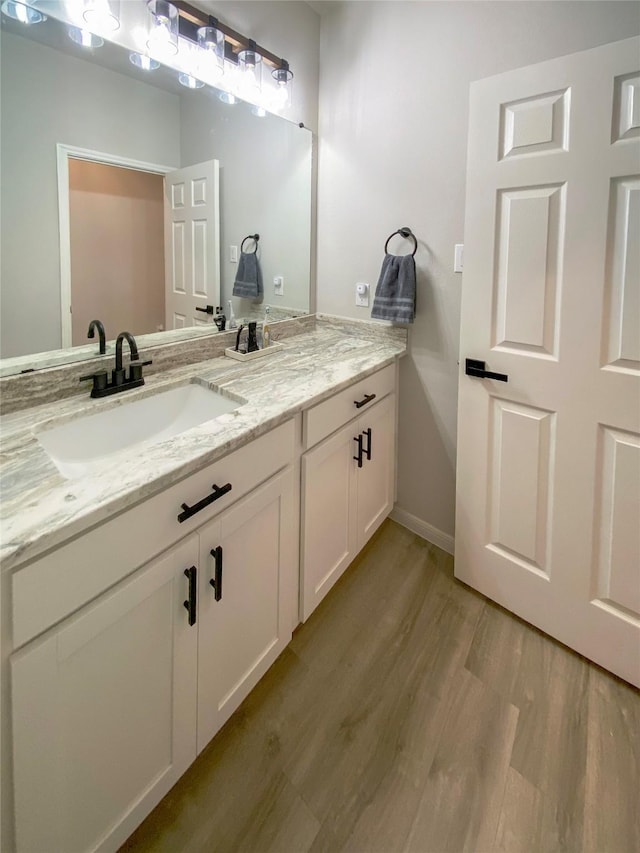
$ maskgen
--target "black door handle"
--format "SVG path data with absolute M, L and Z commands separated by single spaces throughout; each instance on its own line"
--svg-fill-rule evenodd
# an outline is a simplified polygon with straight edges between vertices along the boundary
M 188 599 L 183 602 L 184 607 L 188 610 L 188 621 L 190 626 L 192 626 L 196 623 L 197 589 L 197 570 L 195 566 L 193 566 L 184 570 L 184 574 L 188 579 L 189 583 L 188 590 Z
M 205 313 L 209 315 L 213 315 L 214 313 L 214 306 L 208 304 L 205 308 L 197 306 L 195 310 Z
M 211 555 L 214 559 L 215 566 L 214 571 L 214 578 L 209 581 L 210 585 L 213 587 L 215 600 L 220 601 L 222 597 L 222 580 L 223 558 L 223 550 L 222 545 L 210 550 Z
M 362 468 L 363 462 L 362 458 L 363 450 L 362 435 L 359 435 L 353 439 L 358 444 L 358 455 L 352 458 L 358 463 L 358 468 Z
M 466 358 L 465 362 L 465 374 L 473 377 L 484 378 L 507 382 L 508 380 L 508 375 L 485 370 L 485 361 Z
M 367 446 L 363 449 L 367 459 L 369 461 L 371 460 L 372 446 L 372 428 L 368 428 L 362 432 L 367 438 Z

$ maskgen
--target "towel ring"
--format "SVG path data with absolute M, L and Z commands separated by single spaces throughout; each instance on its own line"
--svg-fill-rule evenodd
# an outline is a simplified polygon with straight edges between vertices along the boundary
M 260 235 L 256 233 L 256 234 L 249 235 L 244 238 L 241 244 L 241 252 L 245 251 L 243 248 L 246 241 L 248 240 L 252 240 L 255 242 L 255 246 L 253 254 L 257 253 L 258 244 L 259 238 L 260 240 Z
M 385 254 L 387 254 L 387 249 L 389 242 L 393 236 L 397 234 L 401 236 L 406 239 L 411 238 L 414 242 L 414 249 L 411 255 L 415 256 L 418 246 L 417 239 L 409 227 L 403 227 L 393 232 L 388 238 L 387 238 L 384 249 Z

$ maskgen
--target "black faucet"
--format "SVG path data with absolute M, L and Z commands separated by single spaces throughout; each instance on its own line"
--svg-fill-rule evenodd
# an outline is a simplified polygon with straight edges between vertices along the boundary
M 99 341 L 99 353 L 102 355 L 106 354 L 106 338 L 104 324 L 99 320 L 92 320 L 89 325 L 87 337 L 91 339 L 95 338 L 95 330 L 98 329 Z
M 129 332 L 123 332 L 118 335 L 116 342 L 115 368 L 111 374 L 111 383 L 107 379 L 107 371 L 101 371 L 95 374 L 80 377 L 80 381 L 92 379 L 93 383 L 91 397 L 104 397 L 122 391 L 144 385 L 144 379 L 142 375 L 142 368 L 152 363 L 151 359 L 140 363 L 136 340 Z M 122 346 L 125 338 L 129 345 L 131 356 L 131 361 L 128 378 L 122 363 Z

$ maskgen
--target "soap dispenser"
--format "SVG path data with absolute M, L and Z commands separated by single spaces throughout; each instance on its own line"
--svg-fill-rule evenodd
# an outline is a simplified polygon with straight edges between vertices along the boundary
M 265 308 L 265 316 L 264 316 L 262 332 L 263 346 L 265 349 L 269 346 L 271 342 L 270 321 L 270 307 L 267 305 Z
M 232 304 L 232 300 L 230 298 L 228 301 L 228 329 L 237 329 L 237 324 Z

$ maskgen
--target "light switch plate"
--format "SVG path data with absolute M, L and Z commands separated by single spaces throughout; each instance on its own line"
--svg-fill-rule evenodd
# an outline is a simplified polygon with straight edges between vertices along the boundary
M 365 307 L 369 307 L 369 295 L 370 287 L 368 283 L 360 282 L 356 284 L 356 293 L 355 302 L 356 306 Z
M 238 259 L 238 246 L 236 245 L 230 245 L 230 253 L 229 258 L 231 263 L 237 263 Z
M 454 251 L 454 272 L 463 272 L 463 258 L 464 244 L 455 244 Z

